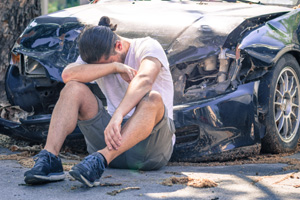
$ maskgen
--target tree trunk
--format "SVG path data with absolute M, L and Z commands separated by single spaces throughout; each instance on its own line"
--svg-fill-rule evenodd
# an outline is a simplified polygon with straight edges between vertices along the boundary
M 9 58 L 10 52 L 15 42 L 22 32 L 32 19 L 40 15 L 41 15 L 41 9 L 40 0 L 1 0 L 0 7 L 0 103 L 7 102 L 6 97 L 4 86 L 4 78 L 6 70 L 9 65 Z

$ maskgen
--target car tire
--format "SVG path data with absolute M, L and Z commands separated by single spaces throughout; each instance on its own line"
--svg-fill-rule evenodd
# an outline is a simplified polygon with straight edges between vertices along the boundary
M 266 133 L 262 140 L 262 151 L 266 152 L 275 153 L 291 152 L 296 149 L 300 133 L 299 127 L 300 105 L 300 84 L 299 80 L 300 74 L 300 69 L 297 60 L 290 54 L 286 54 L 280 58 L 273 69 L 262 79 L 259 89 L 259 102 L 263 109 L 266 110 L 263 120 L 266 128 Z

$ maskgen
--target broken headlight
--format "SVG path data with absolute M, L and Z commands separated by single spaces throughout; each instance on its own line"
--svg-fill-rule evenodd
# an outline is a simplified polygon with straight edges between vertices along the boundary
M 10 64 L 13 65 L 17 66 L 19 69 L 20 74 L 35 78 L 46 77 L 46 72 L 44 67 L 37 61 L 29 57 L 22 54 L 15 53 L 11 53 Z
M 24 71 L 25 75 L 26 75 L 30 77 L 46 77 L 46 72 L 44 67 L 37 61 L 27 56 L 24 56 Z

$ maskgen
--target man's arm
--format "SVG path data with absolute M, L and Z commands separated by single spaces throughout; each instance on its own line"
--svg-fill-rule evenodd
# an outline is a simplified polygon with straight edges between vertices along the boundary
M 136 70 L 126 65 L 120 63 L 114 62 L 113 63 L 99 64 L 84 64 L 72 63 L 67 66 L 64 70 L 62 74 L 62 78 L 65 84 L 66 83 L 70 81 L 76 81 L 86 83 L 90 82 L 110 74 L 116 73 L 120 73 L 122 77 L 125 81 L 130 82 L 133 78 L 137 72 L 136 71 Z
M 116 149 L 121 145 L 121 135 L 120 133 L 121 129 L 121 124 L 124 117 L 128 113 L 137 105 L 140 101 L 152 88 L 152 86 L 158 75 L 160 71 L 162 66 L 159 60 L 155 58 L 151 57 L 147 57 L 142 61 L 139 69 L 137 74 L 131 82 L 122 101 L 114 113 L 108 125 L 105 130 L 105 141 L 109 150 Z

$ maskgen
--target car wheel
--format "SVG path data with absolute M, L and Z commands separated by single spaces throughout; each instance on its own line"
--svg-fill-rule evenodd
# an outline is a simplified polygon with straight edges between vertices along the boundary
M 273 69 L 266 75 L 261 82 L 259 90 L 259 101 L 262 107 L 267 109 L 264 119 L 264 123 L 266 127 L 266 133 L 262 141 L 262 151 L 273 153 L 278 153 L 294 151 L 296 149 L 300 133 L 299 128 L 300 102 L 300 85 L 299 81 L 300 73 L 299 65 L 295 58 L 291 54 L 287 54 L 281 57 Z

